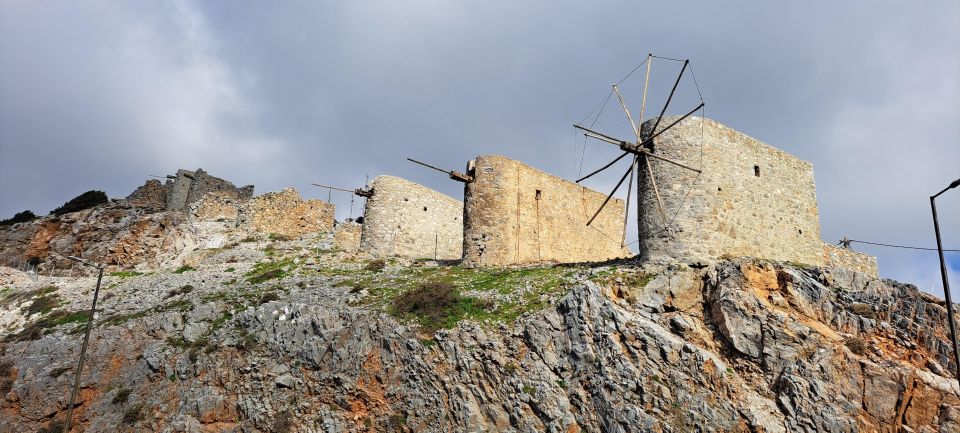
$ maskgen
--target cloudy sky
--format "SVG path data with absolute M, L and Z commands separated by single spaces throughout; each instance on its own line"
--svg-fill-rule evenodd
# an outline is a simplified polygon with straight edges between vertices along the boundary
M 293 185 L 306 197 L 328 197 L 309 182 L 360 187 L 368 176 L 393 173 L 460 197 L 462 186 L 403 160 L 407 155 L 457 170 L 478 153 L 502 153 L 569 179 L 576 176 L 582 160 L 571 124 L 584 118 L 609 93 L 610 85 L 639 64 L 648 54 L 690 59 L 710 117 L 814 163 L 824 240 L 850 238 L 907 245 L 933 246 L 929 196 L 960 176 L 960 4 L 954 1 L 906 2 L 794 2 L 780 7 L 767 2 L 678 2 L 550 1 L 426 1 L 258 2 L 44 2 L 0 0 L 0 219 L 26 208 L 44 214 L 84 190 L 103 189 L 112 197 L 125 196 L 150 176 L 199 167 L 239 184 L 255 184 L 259 193 Z M 879 256 L 881 273 L 941 294 L 936 254 L 856 245 L 857 249 Z M 939 200 L 945 244 L 960 249 L 960 190 L 951 191 Z M 582 154 L 584 168 L 598 166 L 614 152 L 591 142 Z M 340 218 L 350 214 L 350 196 L 334 194 Z M 619 177 L 615 174 L 593 180 L 592 187 L 606 191 Z M 960 256 L 950 255 L 954 285 L 960 288 Z M 657 76 L 669 86 L 668 67 Z

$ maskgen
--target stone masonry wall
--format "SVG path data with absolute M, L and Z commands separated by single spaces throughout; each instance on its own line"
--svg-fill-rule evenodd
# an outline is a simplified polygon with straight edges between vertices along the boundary
M 870 279 L 879 279 L 878 263 L 876 257 L 872 256 L 849 249 L 827 243 L 823 243 L 824 266 L 828 268 L 838 268 L 850 270 L 864 274 Z
M 162 210 L 166 208 L 167 204 L 167 190 L 159 180 L 151 179 L 146 181 L 144 185 L 140 186 L 125 199 L 130 206 L 146 208 L 157 210 Z
M 606 195 L 546 173 L 505 157 L 493 155 L 482 155 L 469 163 L 468 172 L 475 180 L 465 185 L 464 216 L 464 264 L 470 266 L 492 266 L 552 262 L 566 263 L 599 261 L 629 256 L 629 251 L 622 247 L 624 230 L 625 206 L 623 200 L 612 199 L 589 227 L 585 223 L 599 208 Z
M 346 221 L 342 222 L 337 222 L 334 229 L 334 235 L 333 240 L 335 248 L 343 251 L 352 252 L 360 249 L 362 230 L 362 225 L 352 221 Z
M 461 202 L 443 194 L 415 183 L 392 176 L 379 176 L 372 181 L 373 196 L 367 199 L 361 238 L 361 248 L 377 257 L 398 256 L 414 258 L 434 258 L 446 260 L 461 259 L 463 232 L 463 206 Z
M 199 200 L 191 204 L 189 214 L 193 219 L 201 221 L 235 221 L 238 219 L 239 207 L 245 200 L 237 197 L 233 193 L 221 191 L 207 193 Z
M 745 256 L 822 266 L 824 259 L 820 230 L 813 169 L 811 164 L 712 120 L 690 117 L 655 139 L 654 153 L 702 169 L 701 175 L 652 158 L 650 160 L 670 224 L 664 224 L 649 177 L 644 169 L 639 171 L 638 186 L 640 197 L 639 228 L 641 257 L 648 259 L 674 258 L 684 260 L 710 259 L 725 256 Z M 643 134 L 648 137 L 653 120 L 643 123 Z M 664 118 L 660 128 L 671 123 L 676 118 Z M 701 158 L 701 135 L 703 145 Z
M 230 182 L 210 175 L 200 168 L 195 171 L 179 169 L 174 180 L 166 182 L 167 196 L 167 210 L 179 210 L 188 209 L 191 204 L 201 199 L 206 194 L 210 192 L 222 192 L 243 199 L 252 197 L 254 188 L 251 184 L 240 188 Z
M 285 236 L 295 238 L 306 234 L 328 232 L 333 229 L 335 209 L 334 205 L 320 200 L 303 200 L 294 188 L 287 188 L 279 192 L 269 192 L 246 201 L 240 206 L 237 221 L 237 227 L 250 231 Z

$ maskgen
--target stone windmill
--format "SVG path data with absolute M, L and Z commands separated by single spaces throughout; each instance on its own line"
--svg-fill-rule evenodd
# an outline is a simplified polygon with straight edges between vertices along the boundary
M 580 178 L 575 182 L 579 183 L 611 167 L 625 157 L 632 156 L 632 162 L 601 206 L 587 222 L 588 227 L 629 177 L 626 207 L 629 210 L 633 177 L 637 176 L 637 189 L 638 215 L 642 213 L 641 192 L 641 173 L 634 173 L 643 169 L 648 186 L 653 190 L 663 230 L 668 230 L 670 225 L 667 209 L 670 205 L 664 203 L 657 180 L 659 176 L 655 175 L 656 168 L 651 160 L 661 161 L 692 173 L 700 174 L 701 170 L 657 153 L 654 143 L 656 138 L 698 111 L 703 109 L 705 105 L 698 89 L 699 105 L 666 124 L 665 116 L 684 75 L 689 67 L 689 60 L 681 60 L 659 57 L 649 54 L 645 62 L 646 68 L 641 105 L 638 119 L 634 119 L 617 84 L 613 84 L 611 93 L 616 95 L 629 123 L 634 137 L 624 140 L 579 124 L 572 125 L 583 132 L 585 137 L 616 145 L 623 153 L 598 169 Z M 647 130 L 643 130 L 644 112 L 646 107 L 652 62 L 654 58 L 683 63 L 658 117 L 649 120 L 654 124 Z M 681 204 L 677 203 L 671 206 L 679 210 Z M 630 213 L 626 211 L 624 224 L 626 225 L 626 217 Z M 702 151 L 702 140 L 700 144 Z

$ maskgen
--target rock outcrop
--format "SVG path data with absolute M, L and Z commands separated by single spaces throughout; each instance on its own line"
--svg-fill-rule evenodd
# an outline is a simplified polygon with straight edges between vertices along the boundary
M 651 268 L 628 264 L 487 271 L 413 263 L 372 267 L 340 253 L 317 253 L 312 243 L 273 242 L 266 251 L 256 242 L 216 251 L 190 272 L 154 274 L 115 281 L 92 336 L 76 417 L 79 431 L 248 432 L 485 431 L 618 432 L 953 432 L 960 431 L 960 388 L 952 376 L 943 302 L 904 284 L 874 279 L 855 289 L 847 285 L 856 279 L 762 260 L 721 261 L 701 269 L 685 267 Z M 47 327 L 31 335 L 21 330 L 43 314 L 16 322 L 2 348 L 0 430 L 34 430 L 52 425 L 64 415 L 80 337 L 74 324 Z M 437 332 L 415 316 L 396 315 L 390 296 L 429 281 L 460 283 L 460 302 L 449 305 Z M 36 285 L 57 284 L 62 310 L 80 310 L 91 279 L 53 279 Z M 30 309 L 29 286 L 7 295 L 0 311 L 10 314 Z M 429 305 L 443 305 L 441 297 L 432 298 Z
M 181 212 L 158 212 L 148 207 L 133 207 L 121 201 L 59 216 L 46 217 L 8 227 L 0 227 L 0 264 L 11 266 L 15 263 L 29 263 L 39 272 L 50 274 L 62 274 L 69 272 L 81 275 L 91 270 L 87 268 L 75 267 L 65 256 L 77 256 L 110 266 L 110 270 L 141 268 L 155 268 L 164 263 L 171 263 L 194 246 L 195 242 L 189 228 L 185 225 L 186 215 Z

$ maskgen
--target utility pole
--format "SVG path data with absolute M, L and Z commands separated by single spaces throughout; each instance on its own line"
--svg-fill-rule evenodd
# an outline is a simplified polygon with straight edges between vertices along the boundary
M 958 346 L 953 308 L 946 267 L 943 250 L 935 201 L 936 197 L 948 190 L 960 186 L 960 178 L 951 183 L 945 188 L 936 194 L 930 197 L 931 206 L 939 259 L 948 318 L 948 322 L 952 343 L 955 366 L 956 367 L 955 374 L 958 381 L 960 381 L 960 350 Z
M 84 363 L 95 312 L 104 269 L 103 265 L 98 264 L 73 256 L 66 257 L 75 262 L 98 269 L 98 276 L 92 304 L 88 316 L 87 324 L 75 375 L 74 383 L 69 403 L 66 422 L 64 428 L 63 433 L 68 433 L 71 427 L 73 410 L 78 392 Z

